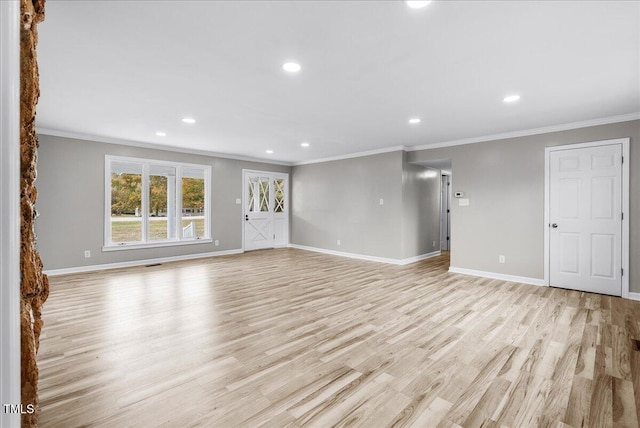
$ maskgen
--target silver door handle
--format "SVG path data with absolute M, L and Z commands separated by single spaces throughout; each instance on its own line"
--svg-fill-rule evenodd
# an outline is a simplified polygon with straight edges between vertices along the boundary
M 559 226 L 555 223 L 554 223 L 550 226 L 553 228 L 557 228 Z

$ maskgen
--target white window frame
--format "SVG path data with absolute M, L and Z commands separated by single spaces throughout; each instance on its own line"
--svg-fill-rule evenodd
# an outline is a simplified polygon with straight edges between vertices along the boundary
M 152 159 L 105 155 L 105 177 L 104 242 L 103 251 L 114 251 L 147 248 L 152 248 L 181 245 L 212 243 L 211 232 L 211 166 L 207 165 L 166 161 Z M 175 216 L 177 225 L 181 225 L 182 217 L 182 168 L 200 168 L 204 170 L 205 216 L 204 222 L 205 228 L 204 237 L 184 238 L 176 225 L 176 237 L 171 239 L 148 241 L 147 234 L 148 217 L 149 171 L 151 165 L 158 166 L 166 166 L 175 168 L 176 176 L 176 190 Z M 113 162 L 126 162 L 142 164 L 142 199 L 141 204 L 142 226 L 142 241 L 115 243 L 111 241 L 111 166 Z

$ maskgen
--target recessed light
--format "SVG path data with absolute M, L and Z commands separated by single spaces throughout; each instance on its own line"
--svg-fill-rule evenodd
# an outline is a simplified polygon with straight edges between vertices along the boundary
M 273 150 L 269 149 L 267 149 L 266 152 L 268 154 L 273 154 L 274 152 Z
M 163 137 L 165 137 L 167 134 L 165 132 L 159 131 L 157 133 L 156 131 L 156 136 Z
M 422 121 L 421 120 L 420 118 L 411 118 L 410 120 L 409 118 L 409 123 L 412 124 L 418 124 Z
M 512 95 L 511 95 L 504 98 L 503 101 L 507 103 L 510 103 L 518 101 L 520 98 L 520 96 L 516 94 Z
M 302 147 L 306 148 L 310 146 L 311 145 L 307 142 L 302 142 L 301 144 L 301 148 Z
M 298 72 L 302 69 L 301 68 L 300 64 L 293 62 L 284 63 L 282 67 L 285 71 L 293 73 Z
M 183 123 L 192 124 L 196 123 L 196 120 L 192 118 L 188 117 L 186 117 L 182 119 L 182 121 Z
M 426 7 L 432 1 L 416 1 L 408 0 L 405 2 L 407 6 L 411 8 L 418 9 Z

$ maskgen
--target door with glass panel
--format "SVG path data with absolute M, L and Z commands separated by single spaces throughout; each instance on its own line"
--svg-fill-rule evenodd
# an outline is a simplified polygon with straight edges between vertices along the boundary
M 250 250 L 272 248 L 288 244 L 288 174 L 257 171 L 243 170 L 243 208 L 244 250 Z

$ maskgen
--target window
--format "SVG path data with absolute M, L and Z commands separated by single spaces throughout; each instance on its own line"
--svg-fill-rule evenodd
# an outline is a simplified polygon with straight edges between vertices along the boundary
M 269 177 L 257 177 L 249 177 L 249 212 L 269 212 Z
M 111 156 L 105 156 L 105 181 L 105 250 L 128 248 L 138 248 L 206 242 L 210 242 L 209 186 L 211 171 L 210 166 Z
M 281 213 L 285 211 L 285 180 L 282 178 L 275 178 L 274 181 L 275 196 L 274 199 L 274 213 Z

